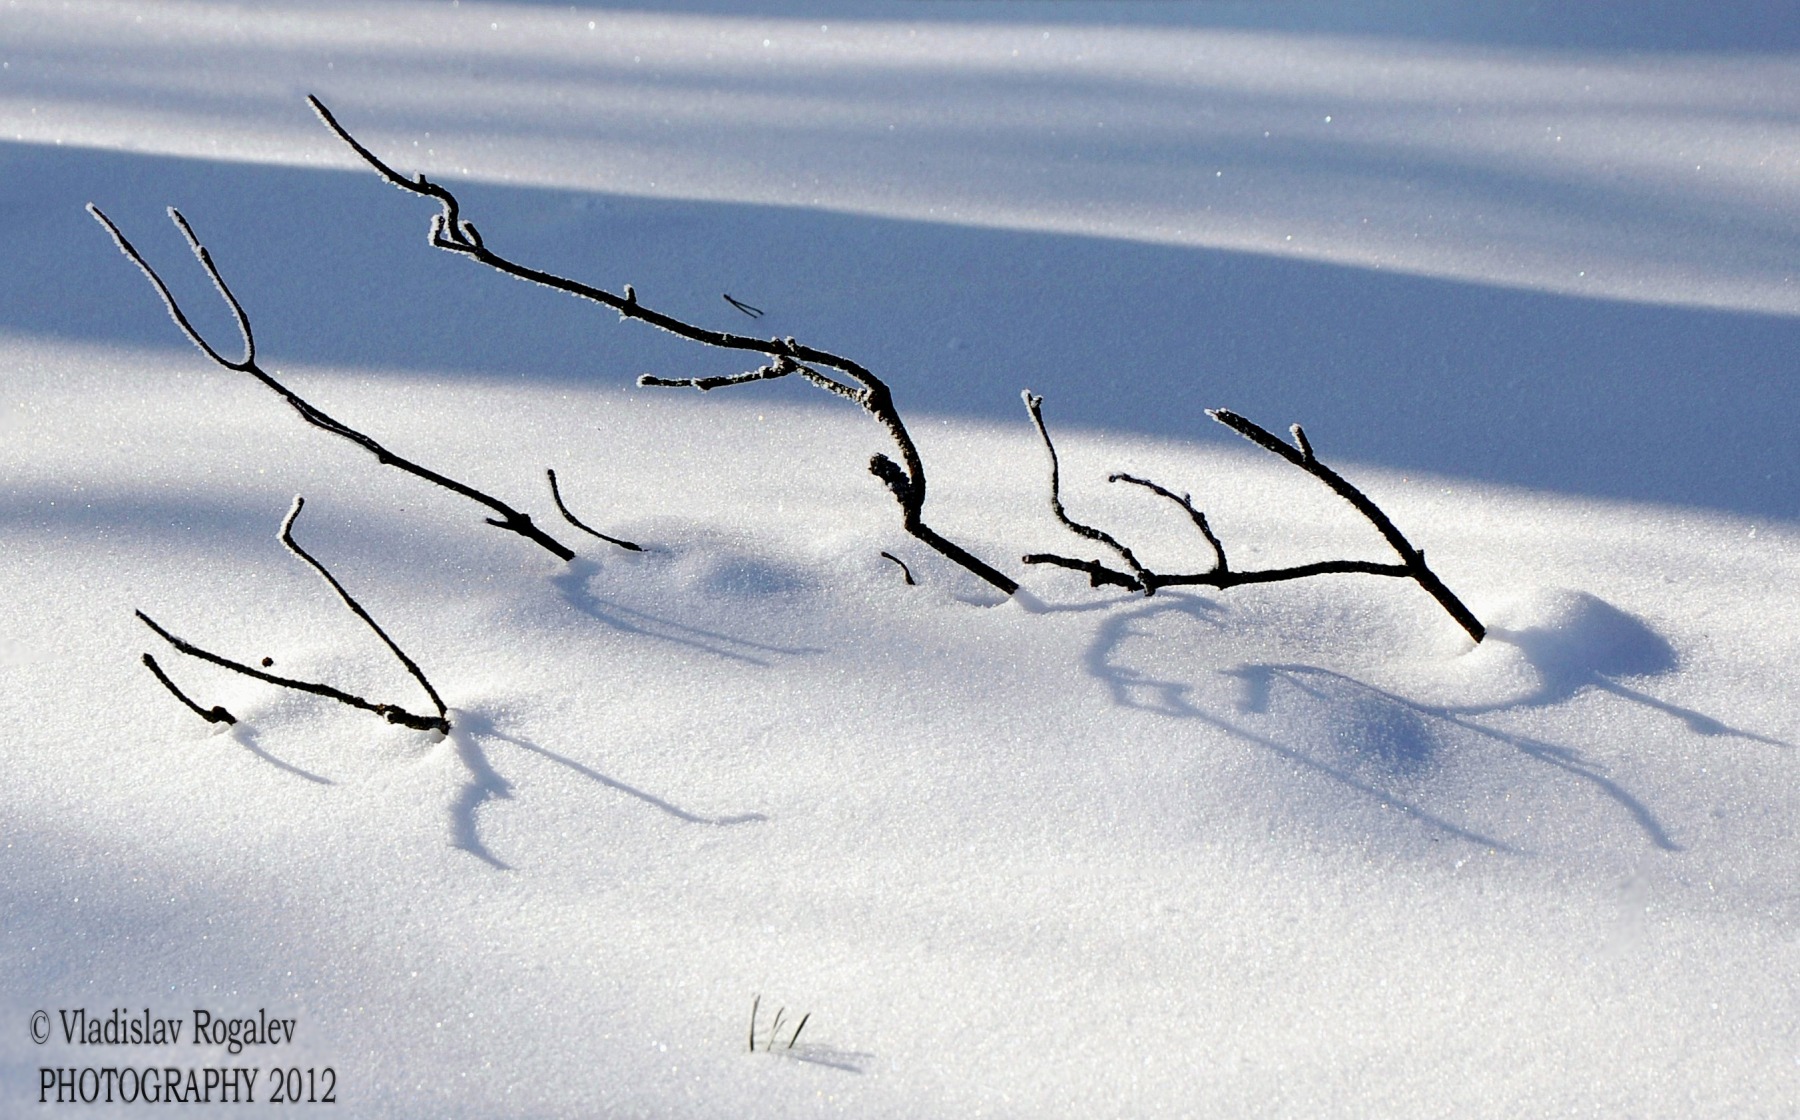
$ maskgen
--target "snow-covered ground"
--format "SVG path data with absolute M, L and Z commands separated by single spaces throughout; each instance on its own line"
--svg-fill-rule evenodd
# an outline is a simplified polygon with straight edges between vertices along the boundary
M 7 3 L 0 10 L 0 711 L 0 1115 L 37 1115 L 42 1069 L 252 1067 L 334 1071 L 338 1111 L 355 1116 L 1783 1116 L 1800 1109 L 1800 721 L 1792 680 L 1800 664 L 1800 41 L 1778 6 L 1595 5 L 1576 16 L 1433 3 L 1331 4 L 679 4 L 664 12 L 514 3 Z M 429 205 L 380 184 L 307 111 L 310 92 L 395 165 L 451 182 L 492 247 L 716 328 L 788 337 L 855 357 L 890 381 L 931 471 L 930 522 L 1026 584 L 1010 601 L 909 538 L 867 458 L 890 445 L 860 411 L 796 382 L 696 392 L 636 388 L 636 375 L 708 376 L 750 367 L 427 247 Z M 1225 405 L 1277 430 L 1301 420 L 1319 454 L 1374 496 L 1492 631 L 1477 647 L 1413 584 L 1361 576 L 1133 598 L 1017 559 L 1028 550 L 1102 556 L 1051 518 L 1045 457 L 1017 394 L 1043 392 L 1072 515 L 1120 533 L 1156 567 L 1205 567 L 1209 552 L 1179 511 L 1104 480 L 1121 469 L 1194 493 L 1241 567 L 1384 554 L 1379 537 L 1320 486 L 1204 418 Z M 414 459 L 521 505 L 583 554 L 568 565 L 482 523 L 479 507 L 380 465 L 189 347 L 82 204 L 115 218 L 224 349 L 232 323 L 161 211 L 180 205 L 245 303 L 266 365 L 320 407 Z M 447 739 L 233 675 L 168 650 L 133 610 L 212 650 L 421 709 L 419 688 L 275 535 L 295 493 L 308 499 L 294 532 L 417 659 L 453 710 Z M 64 1037 L 65 1011 L 185 1018 L 178 1045 L 78 1045 Z M 293 1042 L 236 1053 L 190 1039 L 194 1014 L 294 1019 Z M 223 731 L 186 712 L 138 663 L 149 650 L 194 697 L 242 717 Z M 632 555 L 584 538 L 554 513 L 545 467 L 581 518 L 648 546 Z

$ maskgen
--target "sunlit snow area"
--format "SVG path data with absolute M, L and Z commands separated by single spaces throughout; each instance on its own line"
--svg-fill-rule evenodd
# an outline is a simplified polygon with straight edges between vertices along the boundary
M 269 1069 L 332 1070 L 338 1114 L 361 1117 L 1794 1116 L 1800 1099 L 1800 22 L 1783 3 L 1704 4 L 693 2 L 620 9 L 545 3 L 0 0 L 0 853 L 0 1115 L 143 1115 L 166 1103 L 56 1104 L 42 1070 L 259 1068 L 252 1115 L 271 1110 Z M 429 245 L 433 203 L 386 185 L 305 104 L 310 93 L 397 170 L 449 185 L 490 249 L 709 329 L 787 339 L 852 358 L 887 382 L 929 474 L 929 524 L 1023 585 L 1010 598 L 910 535 L 869 458 L 895 444 L 867 413 L 795 376 L 699 392 L 636 380 L 737 375 L 767 360 L 696 345 Z M 1357 574 L 1140 596 L 1022 556 L 1120 560 L 1059 524 L 1022 389 L 1042 394 L 1069 516 L 1112 533 L 1157 571 L 1207 571 L 1213 551 L 1179 506 L 1107 477 L 1123 471 L 1193 497 L 1239 569 L 1395 557 L 1372 526 L 1316 480 L 1207 418 L 1225 406 L 1284 436 L 1299 421 L 1317 455 L 1376 502 L 1489 630 L 1479 645 L 1415 582 Z M 580 555 L 568 562 L 483 522 L 490 510 L 383 464 L 191 346 L 85 204 L 115 221 L 222 355 L 240 355 L 235 322 L 164 210 L 178 206 L 244 307 L 263 367 L 313 405 L 412 461 L 505 500 Z M 227 658 L 426 712 L 425 692 L 277 533 L 298 494 L 294 535 L 414 659 L 450 708 L 448 737 L 185 657 L 133 615 Z M 281 1044 L 87 1043 L 64 1032 L 75 1009 L 90 1015 L 293 1019 Z M 215 726 L 186 708 L 140 663 L 147 651 L 192 699 L 238 718 Z M 591 538 L 556 511 L 546 468 L 575 517 L 644 551 Z

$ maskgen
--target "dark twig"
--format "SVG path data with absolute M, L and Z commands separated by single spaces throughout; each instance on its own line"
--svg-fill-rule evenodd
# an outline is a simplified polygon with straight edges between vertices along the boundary
M 496 498 L 393 453 L 375 439 L 340 422 L 313 406 L 263 370 L 256 361 L 254 338 L 247 315 L 185 218 L 173 206 L 167 211 L 201 265 L 232 312 L 241 335 L 244 357 L 234 361 L 219 353 L 192 325 L 165 282 L 116 226 L 98 207 L 91 203 L 85 208 L 109 233 L 122 253 L 144 273 L 162 300 L 170 316 L 185 336 L 215 363 L 227 369 L 248 374 L 282 397 L 305 422 L 364 448 L 379 461 L 486 506 L 500 516 L 485 518 L 487 523 L 525 537 L 564 561 L 574 558 L 573 552 L 535 526 L 530 516 Z
M 727 293 L 722 293 L 722 298 L 731 305 L 751 318 L 761 318 L 766 314 L 763 310 L 736 299 Z
M 771 363 L 753 370 L 738 374 L 695 378 L 666 378 L 646 374 L 639 377 L 637 382 L 640 387 L 669 387 L 676 388 L 689 387 L 704 391 L 762 380 L 778 379 L 796 371 L 798 366 L 783 354 Z
M 447 734 L 450 726 L 443 718 L 415 714 L 395 705 L 373 703 L 360 697 L 326 685 L 277 676 L 215 654 L 175 636 L 139 610 L 134 612 L 138 618 L 179 652 L 268 683 L 329 698 L 349 706 L 375 713 L 392 723 L 420 730 L 436 730 Z
M 1085 573 L 1094 587 L 1116 586 L 1148 595 L 1167 586 L 1209 586 L 1221 589 L 1248 584 L 1278 582 L 1329 574 L 1363 574 L 1412 579 L 1428 592 L 1477 643 L 1484 639 L 1485 627 L 1426 564 L 1423 551 L 1414 548 L 1373 501 L 1330 468 L 1319 461 L 1299 424 L 1292 427 L 1294 442 L 1291 446 L 1265 429 L 1227 409 L 1209 410 L 1209 416 L 1320 480 L 1371 522 L 1400 557 L 1400 563 L 1350 560 L 1321 561 L 1262 571 L 1230 571 L 1222 544 L 1187 496 L 1179 496 L 1155 483 L 1120 473 L 1109 479 L 1143 486 L 1183 507 L 1214 549 L 1215 565 L 1209 572 L 1186 574 L 1162 574 L 1143 568 L 1126 548 L 1101 531 L 1076 524 L 1063 515 L 1057 495 L 1056 457 L 1033 396 L 1025 398 L 1052 458 L 1052 505 L 1062 522 L 1081 535 L 1109 545 L 1126 559 L 1132 570 L 1125 573 L 1097 561 L 1040 553 L 1022 557 L 1026 564 L 1057 566 Z
M 290 510 L 282 524 L 279 539 L 294 554 L 314 569 L 332 588 L 349 609 L 361 619 L 384 643 L 412 677 L 419 683 L 428 695 L 437 711 L 443 730 L 448 732 L 447 707 L 415 661 L 401 648 L 329 571 L 325 566 L 300 546 L 292 537 L 292 527 L 304 506 L 304 497 L 296 496 Z
M 801 1018 L 793 1033 L 786 1048 L 792 1050 L 797 1040 L 810 1018 L 810 1011 Z
M 1224 409 L 1208 410 L 1209 416 L 1317 478 L 1371 522 L 1402 560 L 1406 576 L 1418 582 L 1477 643 L 1484 639 L 1486 628 L 1426 564 L 1424 552 L 1414 548 L 1388 517 L 1369 498 L 1330 468 L 1317 460 L 1299 424 L 1291 428 L 1296 447 L 1285 444 L 1266 430 L 1243 417 Z
M 1132 572 L 1146 595 L 1154 594 L 1150 573 L 1139 562 L 1131 550 L 1105 531 L 1075 521 L 1067 515 L 1060 498 L 1060 474 L 1059 459 L 1042 417 L 1043 398 L 1027 390 L 1020 394 L 1050 457 L 1050 506 L 1058 521 L 1078 535 L 1109 547 L 1121 557 Z
M 760 994 L 754 996 L 749 1036 L 749 1052 L 755 1053 L 755 1047 L 757 1017 L 760 1000 Z
M 853 400 L 882 426 L 899 451 L 900 462 L 879 454 L 871 458 L 869 470 L 885 483 L 901 508 L 905 531 L 1009 596 L 1018 588 L 1017 582 L 931 529 L 923 520 L 927 481 L 921 457 L 894 404 L 889 386 L 871 371 L 849 359 L 784 338 L 766 339 L 707 329 L 643 306 L 629 284 L 619 294 L 518 263 L 488 250 L 472 223 L 462 218 L 455 194 L 420 175 L 410 179 L 402 176 L 354 138 L 315 96 L 307 100 L 324 124 L 385 180 L 398 189 L 436 201 L 441 210 L 431 221 L 429 239 L 433 246 L 463 255 L 507 275 L 585 299 L 686 340 L 711 347 L 766 355 L 778 360 L 749 374 L 725 378 L 680 379 L 645 377 L 638 383 L 648 386 L 680 386 L 707 389 L 778 377 L 797 371 L 818 387 Z M 808 367 L 834 370 L 855 384 L 849 386 Z M 785 357 L 795 368 L 783 366 Z
M 416 714 L 396 704 L 376 703 L 328 685 L 279 676 L 218 655 L 175 636 L 140 610 L 135 612 L 139 619 L 178 651 L 193 657 L 271 684 L 328 698 L 348 706 L 376 713 L 391 723 L 421 730 L 434 730 L 447 734 L 450 730 L 446 706 L 418 666 L 393 640 L 322 564 L 299 546 L 292 536 L 292 526 L 304 504 L 303 499 L 298 496 L 282 524 L 279 536 L 283 545 L 319 573 L 352 611 L 370 627 L 427 693 L 437 710 L 436 716 Z M 146 654 L 145 662 L 167 686 L 198 712 L 198 707 L 181 694 Z M 264 666 L 272 662 L 264 658 Z
M 579 520 L 568 509 L 561 498 L 555 471 L 547 468 L 546 472 L 554 503 L 564 518 L 577 528 L 595 537 L 627 550 L 639 552 L 645 551 L 642 546 L 627 540 L 614 537 L 596 530 Z
M 216 705 L 210 709 L 203 709 L 183 692 L 167 675 L 151 654 L 147 652 L 142 655 L 142 662 L 161 683 L 181 702 L 210 723 L 224 723 L 231 726 L 237 722 L 236 718 L 222 706 Z
M 768 1041 L 765 1047 L 765 1052 L 771 1052 L 785 1011 L 785 1007 L 780 1007 L 777 1012 L 772 1022 Z
M 898 557 L 887 551 L 881 551 L 880 555 L 898 565 L 902 571 L 905 584 L 912 587 L 916 582 L 910 569 L 906 563 Z
M 1222 543 L 1212 530 L 1204 513 L 1196 508 L 1188 494 L 1177 495 L 1151 480 L 1138 478 L 1121 472 L 1110 475 L 1108 481 L 1132 484 L 1145 488 L 1177 504 L 1185 511 L 1212 548 L 1215 555 L 1214 572 L 1224 572 L 1228 570 L 1228 563 Z

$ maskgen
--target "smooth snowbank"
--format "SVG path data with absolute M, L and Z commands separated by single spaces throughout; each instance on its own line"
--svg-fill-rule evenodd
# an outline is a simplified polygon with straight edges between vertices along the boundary
M 1675 20 L 1621 40 L 1433 34 L 1435 8 L 1388 4 L 1312 29 L 1222 6 L 1213 24 L 1099 6 L 942 8 L 943 16 L 603 12 L 528 5 L 9 2 L 0 18 L 0 230 L 12 253 L 0 294 L 0 1112 L 29 1114 L 45 1064 L 223 1064 L 214 1048 L 92 1050 L 27 1035 L 34 1010 L 271 1013 L 298 1020 L 294 1048 L 250 1061 L 338 1070 L 342 1107 L 354 1116 L 1784 1115 L 1800 1097 L 1797 613 L 1795 60 L 1740 19 L 1679 43 Z M 1028 583 L 1010 602 L 915 545 L 865 464 L 884 438 L 866 418 L 796 384 L 681 394 L 629 388 L 635 374 L 727 374 L 739 368 L 428 250 L 420 207 L 349 166 L 300 105 L 310 89 L 403 166 L 454 179 L 489 242 L 710 324 L 748 325 L 722 292 L 768 310 L 754 328 L 851 353 L 890 379 L 931 471 L 931 522 Z M 1242 567 L 1382 553 L 1373 532 L 1308 478 L 1204 427 L 1200 408 L 1225 404 L 1274 428 L 1302 420 L 1321 456 L 1370 491 L 1493 631 L 1477 648 L 1413 586 L 1361 576 L 1139 600 L 1017 562 L 1024 551 L 1085 552 L 1046 509 L 1044 455 L 1016 402 L 1021 387 L 1045 392 L 1072 512 L 1123 535 L 1160 569 L 1209 559 L 1179 511 L 1103 481 L 1121 468 L 1194 493 Z M 232 327 L 160 214 L 181 205 L 246 303 L 269 365 L 325 410 L 555 523 L 542 471 L 554 466 L 579 516 L 651 547 L 560 562 L 482 524 L 478 508 L 386 469 L 188 349 L 82 207 L 106 206 L 220 340 Z M 454 711 L 450 736 L 413 733 L 161 650 L 133 610 L 218 651 L 416 707 L 418 688 L 274 534 L 296 492 L 309 500 L 296 532 L 420 662 Z M 193 696 L 243 717 L 222 731 L 179 707 L 137 662 L 150 649 Z M 812 1014 L 793 1051 L 744 1052 L 754 999 L 762 1025 Z
M 1355 470 L 1497 631 L 1475 650 L 1416 588 L 1347 577 L 1219 595 L 1099 595 L 1056 573 L 1032 573 L 1035 609 L 1004 605 L 907 543 L 861 460 L 880 437 L 860 416 L 729 397 L 464 384 L 306 370 L 291 375 L 347 417 L 407 417 L 402 444 L 543 509 L 535 472 L 553 462 L 586 515 L 655 549 L 558 565 L 437 495 L 296 424 L 273 397 L 190 362 L 45 346 L 7 352 L 31 403 L 8 424 L 7 581 L 34 609 L 9 616 L 8 1017 L 48 1001 L 275 1007 L 302 1020 L 300 1059 L 337 1065 L 359 1114 L 1105 1112 L 1505 1114 L 1545 1108 L 1771 1114 L 1794 1095 L 1793 713 L 1786 676 L 1796 641 L 1766 593 L 1797 574 L 1793 534 L 1718 516 L 1556 499 Z M 1198 483 L 1242 562 L 1340 549 L 1377 555 L 1367 527 L 1250 453 L 1066 434 L 1069 500 L 1173 557 L 1193 550 L 1180 520 L 1099 481 L 1115 465 Z M 246 719 L 222 734 L 177 708 L 136 664 L 139 606 L 188 638 L 406 700 L 410 683 L 272 535 L 292 491 L 310 500 L 296 532 L 416 655 L 458 712 L 448 741 L 167 658 L 177 679 Z M 921 425 L 942 495 L 935 518 L 989 553 L 1062 540 L 1042 505 L 1042 452 L 1021 423 Z M 754 994 L 812 1016 L 801 1063 L 740 1053 Z M 5 1042 L 9 1085 L 31 1077 L 38 1056 L 21 1037 Z M 881 547 L 912 560 L 926 582 L 905 588 Z

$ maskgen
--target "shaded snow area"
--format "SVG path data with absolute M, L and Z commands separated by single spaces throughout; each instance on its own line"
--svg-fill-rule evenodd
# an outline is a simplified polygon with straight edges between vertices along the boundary
M 1793 1116 L 1800 1107 L 1799 454 L 1800 40 L 1782 5 L 1595 4 L 1573 15 L 1459 5 L 782 3 L 621 10 L 519 3 L 9 3 L 0 14 L 0 761 L 0 1116 L 162 1114 L 83 1070 L 171 1071 L 177 1097 L 229 1094 L 219 1070 L 258 1070 L 249 1116 L 295 1086 L 356 1117 Z M 709 328 L 796 339 L 856 359 L 888 381 L 929 473 L 928 522 L 1025 585 L 1010 599 L 912 538 L 868 460 L 894 444 L 859 408 L 792 377 L 700 393 L 635 380 L 738 374 L 765 359 L 704 349 L 429 247 L 430 203 L 384 186 L 305 107 L 310 92 L 395 167 L 451 184 L 489 247 Z M 1180 508 L 1107 477 L 1121 470 L 1193 496 L 1239 569 L 1394 557 L 1373 528 L 1313 478 L 1206 419 L 1223 405 L 1279 433 L 1299 420 L 1318 455 L 1375 500 L 1489 629 L 1478 645 L 1415 583 L 1363 574 L 1135 596 L 1020 556 L 1119 557 L 1057 524 L 1045 450 L 1018 399 L 1042 392 L 1070 516 L 1114 533 L 1156 571 L 1205 571 L 1212 549 Z M 304 423 L 276 394 L 194 350 L 83 204 L 117 221 L 221 352 L 238 355 L 233 320 L 162 211 L 179 205 L 245 307 L 264 367 L 317 407 L 408 458 L 510 502 L 580 553 L 568 563 L 482 522 L 488 511 Z M 425 692 L 276 532 L 298 494 L 294 534 L 417 662 L 449 707 L 450 734 L 415 730 L 182 655 L 133 616 L 231 659 L 428 713 Z M 239 1049 L 192 1034 L 209 1019 L 294 1022 Z M 147 651 L 194 701 L 238 717 L 215 726 L 186 709 L 140 664 Z M 545 468 L 581 521 L 645 546 L 631 553 L 585 535 L 556 513 Z M 176 1040 L 130 1039 L 146 1016 L 181 1021 Z

